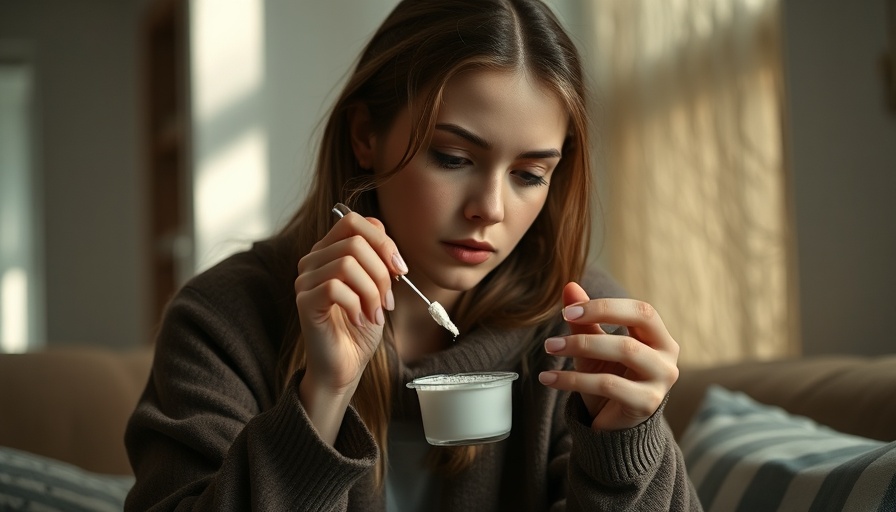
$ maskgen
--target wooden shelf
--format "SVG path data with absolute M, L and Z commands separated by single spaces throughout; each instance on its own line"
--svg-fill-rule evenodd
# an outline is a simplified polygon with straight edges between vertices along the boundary
M 147 232 L 150 260 L 148 269 L 151 285 L 151 314 L 155 324 L 159 321 L 168 302 L 182 284 L 186 268 L 191 266 L 192 231 L 189 212 L 190 198 L 190 149 L 189 132 L 186 128 L 189 115 L 187 53 L 188 29 L 187 11 L 188 5 L 185 0 L 157 0 L 149 4 L 144 18 L 145 80 L 147 179 L 146 178 L 149 211 Z

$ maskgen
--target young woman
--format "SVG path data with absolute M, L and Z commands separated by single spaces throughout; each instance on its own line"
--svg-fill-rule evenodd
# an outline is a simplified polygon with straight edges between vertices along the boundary
M 279 234 L 197 276 L 172 300 L 158 336 L 152 376 L 128 427 L 126 442 L 137 479 L 127 509 L 267 510 L 679 510 L 700 508 L 661 409 L 677 375 L 677 345 L 652 307 L 624 297 L 609 278 L 586 268 L 591 190 L 584 83 L 576 49 L 549 10 L 537 0 L 407 0 L 398 5 L 371 39 L 327 121 L 311 190 L 297 214 Z M 416 394 L 404 384 L 422 375 L 492 370 L 516 371 L 521 377 L 513 384 L 513 429 L 505 441 L 464 447 L 430 447 L 424 439 Z M 457 339 L 432 320 L 424 302 L 396 276 L 406 274 L 429 299 L 444 305 L 461 332 Z M 330 212 L 336 202 L 348 203 L 355 212 L 339 219 Z

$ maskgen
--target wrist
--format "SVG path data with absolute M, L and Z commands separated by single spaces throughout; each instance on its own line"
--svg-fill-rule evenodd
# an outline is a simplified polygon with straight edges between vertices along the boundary
M 345 414 L 354 392 L 354 387 L 349 390 L 335 390 L 329 386 L 323 384 L 308 371 L 296 385 L 299 399 L 313 425 L 322 439 L 332 446 L 337 436 Z

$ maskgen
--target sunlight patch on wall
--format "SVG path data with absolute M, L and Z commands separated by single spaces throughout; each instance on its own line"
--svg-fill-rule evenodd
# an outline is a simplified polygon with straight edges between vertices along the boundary
M 248 247 L 250 241 L 269 235 L 270 223 L 268 213 L 270 173 L 268 157 L 268 135 L 264 115 L 263 93 L 265 86 L 264 63 L 264 8 L 262 0 L 239 0 L 224 2 L 209 0 L 197 0 L 191 3 L 191 90 L 194 148 L 193 206 L 195 271 L 201 272 L 235 251 Z
M 31 65 L 24 59 L 20 62 L 7 62 L 0 64 L 0 352 L 23 352 L 43 346 L 43 339 L 38 339 L 43 332 L 43 308 L 38 306 L 38 283 L 42 282 L 43 275 L 40 263 L 41 231 L 35 218 L 34 191 L 35 170 L 32 160 L 32 108 L 33 82 Z
M 248 245 L 252 240 L 265 236 L 269 228 L 267 216 L 268 184 L 266 135 L 264 130 L 256 127 L 202 162 L 197 174 L 195 198 L 196 248 L 202 270 L 229 254 Z
M 29 335 L 28 330 L 28 282 L 26 272 L 21 268 L 10 268 L 5 271 L 0 279 L 0 327 L 0 353 L 18 353 L 25 352 L 28 348 Z
M 191 3 L 192 78 L 194 91 L 193 108 L 199 122 L 211 121 L 222 112 L 243 99 L 256 93 L 262 85 L 264 77 L 263 30 L 263 4 L 261 0 L 237 0 L 225 2 L 214 0 L 196 0 Z

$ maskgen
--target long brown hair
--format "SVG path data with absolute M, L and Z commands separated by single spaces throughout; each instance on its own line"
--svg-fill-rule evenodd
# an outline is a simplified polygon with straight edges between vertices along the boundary
M 472 69 L 525 70 L 556 94 L 569 113 L 570 124 L 561 159 L 553 174 L 547 200 L 538 217 L 508 258 L 476 287 L 464 293 L 453 315 L 463 333 L 480 324 L 498 328 L 537 324 L 556 314 L 562 286 L 581 276 L 589 247 L 591 178 L 584 82 L 576 48 L 549 8 L 538 0 L 405 0 L 398 4 L 370 40 L 327 119 L 319 151 L 312 186 L 298 212 L 278 235 L 295 243 L 296 256 L 307 254 L 332 226 L 331 206 L 341 201 L 367 216 L 378 216 L 375 188 L 381 180 L 400 170 L 414 157 L 433 131 L 443 90 L 449 79 L 461 71 Z M 375 133 L 385 133 L 403 108 L 411 112 L 412 128 L 407 151 L 395 169 L 376 175 L 360 168 L 350 145 L 348 111 L 361 103 L 368 108 Z M 386 348 L 381 344 L 366 368 L 352 402 L 380 445 L 381 456 L 376 479 L 381 483 L 384 477 L 387 430 L 391 412 L 392 368 Z M 286 381 L 305 364 L 305 347 L 298 324 L 287 336 L 282 379 Z M 458 472 L 472 461 L 478 450 L 464 447 L 439 454 L 440 468 Z M 386 329 L 384 343 L 392 343 L 390 329 Z

